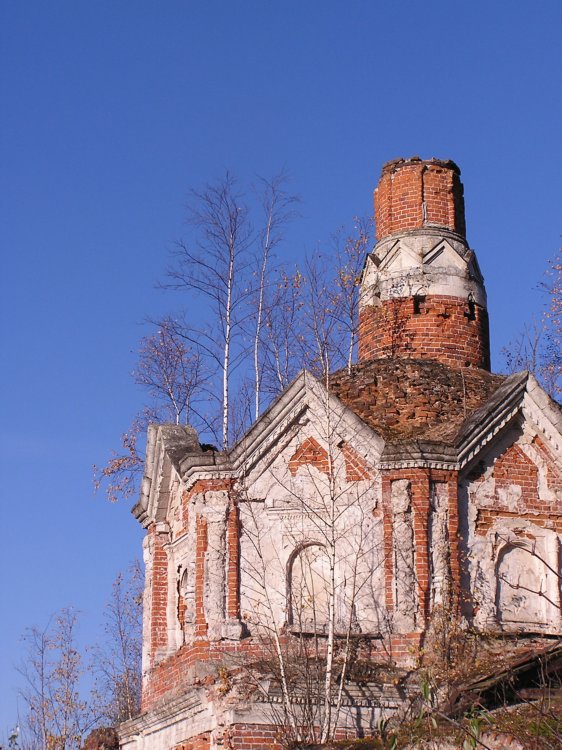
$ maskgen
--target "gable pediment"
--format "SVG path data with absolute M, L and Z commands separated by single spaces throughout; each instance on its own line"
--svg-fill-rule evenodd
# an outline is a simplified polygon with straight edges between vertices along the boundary
M 350 476 L 353 472 L 360 476 L 363 461 L 372 466 L 378 461 L 385 441 L 377 434 L 335 396 L 327 391 L 310 373 L 303 371 L 231 451 L 232 468 L 236 471 L 243 471 L 254 481 L 285 453 L 282 461 L 286 464 L 292 460 L 292 474 L 296 479 L 299 475 L 299 455 L 303 464 L 318 470 L 314 457 L 321 456 L 331 446 L 341 454 L 345 473 Z M 341 446 L 349 446 L 343 452 Z
M 147 525 L 151 522 L 165 522 L 171 484 L 174 478 L 179 479 L 181 460 L 188 454 L 196 455 L 201 453 L 201 449 L 196 431 L 192 427 L 168 424 L 152 424 L 148 426 L 147 435 L 146 457 L 139 501 L 133 508 L 133 513 L 143 525 Z
M 455 268 L 459 270 L 465 270 L 467 265 L 466 261 L 454 248 L 446 239 L 443 239 L 423 255 L 423 262 L 424 266 L 431 266 L 434 268 Z
M 387 274 L 391 274 L 398 273 L 402 271 L 420 267 L 421 263 L 421 258 L 419 252 L 410 247 L 402 240 L 397 240 L 380 259 L 378 270 Z
M 458 433 L 456 443 L 459 467 L 466 465 L 508 425 L 518 419 L 521 426 L 527 425 L 529 429 L 541 437 L 548 449 L 562 466 L 562 410 L 541 387 L 533 375 L 525 371 L 508 377 L 489 400 L 466 420 Z

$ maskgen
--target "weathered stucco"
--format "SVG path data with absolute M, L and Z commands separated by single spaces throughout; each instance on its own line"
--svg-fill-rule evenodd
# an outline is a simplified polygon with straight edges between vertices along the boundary
M 144 481 L 135 515 L 146 528 L 143 663 L 143 713 L 120 728 L 121 746 L 130 750 L 203 750 L 220 747 L 243 748 L 246 741 L 256 750 L 274 745 L 278 686 L 269 674 L 257 693 L 244 683 L 244 668 L 277 639 L 287 649 L 297 633 L 324 642 L 333 603 L 335 633 L 352 639 L 360 663 L 404 671 L 414 666 L 435 611 L 459 612 L 464 625 L 490 633 L 562 635 L 561 599 L 562 491 L 562 413 L 527 372 L 504 378 L 485 371 L 489 351 L 486 330 L 474 327 L 473 304 L 485 309 L 485 293 L 478 265 L 461 232 L 462 187 L 455 164 L 431 162 L 429 180 L 443 180 L 429 213 L 445 223 L 426 222 L 428 207 L 414 206 L 405 229 L 391 212 L 405 184 L 392 166 L 393 193 L 383 207 L 393 237 L 384 234 L 366 263 L 361 296 L 362 309 L 401 299 L 408 315 L 416 318 L 412 346 L 421 340 L 423 353 L 398 348 L 396 357 L 364 362 L 332 376 L 328 389 L 304 371 L 229 452 L 202 451 L 193 429 L 169 425 L 149 428 Z M 394 679 L 367 674 L 347 685 L 338 726 L 345 735 L 371 731 L 379 718 L 397 710 L 404 697 Z M 455 341 L 455 326 L 462 324 L 463 347 L 479 346 L 471 367 L 457 359 L 445 339 L 434 338 L 431 326 L 424 330 L 422 298 L 453 298 L 454 304 L 433 309 Z M 413 180 L 425 179 L 416 164 L 407 163 Z

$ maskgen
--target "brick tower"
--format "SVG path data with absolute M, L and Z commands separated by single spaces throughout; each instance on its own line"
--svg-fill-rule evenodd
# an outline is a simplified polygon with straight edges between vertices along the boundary
M 485 289 L 477 261 L 466 241 L 463 192 L 459 169 L 453 162 L 414 158 L 386 163 L 375 196 L 377 243 L 365 262 L 360 295 L 359 362 L 320 380 L 303 370 L 230 450 L 207 450 L 191 426 L 150 425 L 141 495 L 132 512 L 146 530 L 142 713 L 119 727 L 120 750 L 281 750 L 289 741 L 316 738 L 320 722 L 330 722 L 334 738 L 370 736 L 385 719 L 419 698 L 418 664 L 443 652 L 441 623 L 453 621 L 451 632 L 483 631 L 493 650 L 473 663 L 480 671 L 511 645 L 501 675 L 518 675 L 532 636 L 544 675 L 547 653 L 558 660 L 562 623 L 562 412 L 527 371 L 508 376 L 491 374 Z M 470 676 L 467 706 L 492 697 L 488 671 Z
M 359 337 L 359 359 L 403 358 L 436 360 L 455 367 L 475 367 L 490 370 L 488 319 L 483 279 L 474 253 L 469 247 L 466 240 L 463 191 L 459 168 L 451 161 L 413 159 L 390 161 L 385 165 L 374 197 L 377 234 L 377 244 L 366 261 L 361 290 Z

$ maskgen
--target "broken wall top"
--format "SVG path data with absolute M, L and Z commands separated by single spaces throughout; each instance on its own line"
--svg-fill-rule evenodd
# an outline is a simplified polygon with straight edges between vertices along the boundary
M 367 424 L 386 440 L 395 443 L 421 438 L 428 441 L 452 442 L 461 426 L 469 416 L 489 399 L 505 380 L 505 376 L 492 374 L 484 370 L 467 368 L 460 370 L 433 360 L 389 359 L 372 360 L 355 365 L 348 374 L 347 370 L 339 370 L 330 377 L 330 388 L 335 395 Z

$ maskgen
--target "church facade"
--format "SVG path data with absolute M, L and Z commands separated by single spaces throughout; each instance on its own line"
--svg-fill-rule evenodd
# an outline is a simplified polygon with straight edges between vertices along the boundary
M 223 748 L 260 750 L 279 742 L 280 717 L 299 717 L 299 686 L 291 683 L 292 673 L 309 674 L 302 664 L 314 643 L 317 662 L 333 666 L 331 710 L 338 736 L 368 735 L 379 719 L 399 709 L 403 696 L 389 674 L 405 673 L 416 661 L 436 612 L 452 613 L 475 630 L 515 638 L 562 636 L 561 577 L 562 509 L 562 412 L 527 371 L 509 376 L 491 374 L 486 290 L 476 256 L 466 241 L 463 188 L 458 167 L 450 161 L 412 159 L 386 163 L 375 192 L 376 244 L 367 257 L 361 282 L 357 364 L 320 382 L 307 372 L 301 373 L 232 449 L 224 452 L 203 451 L 192 428 L 167 425 L 150 426 L 142 493 L 133 513 L 146 530 L 142 715 L 120 726 L 120 745 L 127 750 L 201 750 Z M 353 658 L 365 670 L 361 679 L 352 671 Z M 295 645 L 308 643 L 304 658 Z M 386 665 L 381 673 L 367 666 Z M 327 720 L 319 707 L 318 723 Z

